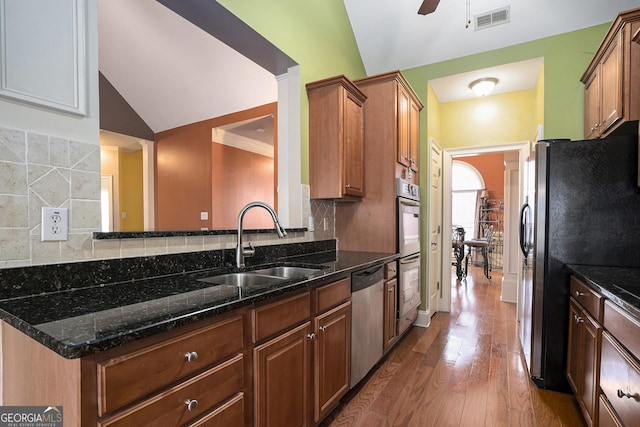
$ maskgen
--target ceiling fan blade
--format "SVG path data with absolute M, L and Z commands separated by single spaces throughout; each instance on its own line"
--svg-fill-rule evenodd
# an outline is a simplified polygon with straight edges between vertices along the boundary
M 441 0 L 424 0 L 418 11 L 418 14 L 425 15 L 429 14 L 435 11 L 440 1 Z

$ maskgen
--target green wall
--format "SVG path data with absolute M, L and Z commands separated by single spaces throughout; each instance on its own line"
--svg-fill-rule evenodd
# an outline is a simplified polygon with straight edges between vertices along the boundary
M 308 2 L 297 0 L 262 0 L 258 1 L 236 0 L 218 0 L 221 4 L 266 38 L 300 65 L 301 93 L 301 147 L 302 183 L 308 183 L 308 105 L 305 84 L 325 78 L 343 74 L 350 79 L 367 77 L 346 11 L 343 0 L 325 0 Z
M 308 105 L 304 85 L 309 82 L 336 75 L 343 74 L 353 80 L 366 75 L 344 4 L 342 0 L 325 0 L 313 2 L 302 2 L 298 0 L 219 0 L 220 3 L 277 46 L 300 65 L 301 85 L 301 145 L 302 181 L 308 184 Z M 431 135 L 427 121 L 427 112 L 430 108 L 427 93 L 427 82 L 431 79 L 538 57 L 544 57 L 544 133 L 546 137 L 578 139 L 582 137 L 583 107 L 583 86 L 579 80 L 609 27 L 608 23 L 593 27 L 504 48 L 402 71 L 420 98 L 427 103 L 421 114 L 421 152 L 424 159 L 428 158 L 427 135 Z
M 610 22 L 593 27 L 486 52 L 402 71 L 405 76 L 421 99 L 427 99 L 427 82 L 432 79 L 539 57 L 544 57 L 544 133 L 546 137 L 578 139 L 583 138 L 583 85 L 579 80 L 610 26 Z M 421 141 L 426 141 L 429 134 L 426 117 L 429 106 L 421 113 Z M 427 155 L 428 150 L 421 151 Z

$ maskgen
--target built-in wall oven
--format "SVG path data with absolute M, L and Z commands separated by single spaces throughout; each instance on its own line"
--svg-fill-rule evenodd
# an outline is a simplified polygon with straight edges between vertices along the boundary
M 396 179 L 396 189 L 398 212 L 397 218 L 398 250 L 400 257 L 399 261 L 398 276 L 399 283 L 398 290 L 398 334 L 403 333 L 415 320 L 417 316 L 417 308 L 421 303 L 420 286 L 420 195 L 418 186 L 401 179 Z

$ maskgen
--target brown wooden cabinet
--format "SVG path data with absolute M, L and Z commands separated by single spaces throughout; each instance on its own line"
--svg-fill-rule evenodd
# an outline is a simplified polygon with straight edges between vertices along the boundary
M 405 86 L 398 84 L 397 91 L 398 113 L 398 121 L 397 162 L 415 172 L 419 172 L 419 113 L 422 105 L 417 103 Z
M 266 426 L 270 427 L 289 426 L 296 427 L 310 425 L 308 419 L 310 374 L 311 334 L 311 323 L 309 321 L 272 339 L 254 349 L 254 422 L 256 426 Z
M 640 118 L 640 45 L 632 42 L 632 38 L 640 28 L 640 8 L 621 13 L 613 23 L 602 43 L 581 79 L 585 86 L 584 101 L 585 105 L 584 118 L 584 134 L 587 139 L 596 138 L 621 132 L 631 125 Z
M 589 426 L 611 427 L 615 426 L 636 425 L 640 415 L 640 363 L 637 358 L 640 353 L 640 320 L 619 306 L 601 295 L 577 277 L 570 276 L 570 314 L 567 371 L 567 377 L 586 421 Z
M 397 338 L 397 262 L 394 261 L 385 265 L 385 270 L 384 279 L 385 277 L 384 290 L 385 294 L 384 299 L 384 317 L 383 340 L 383 346 L 384 352 L 387 352 L 395 342 Z
M 294 292 L 257 304 L 78 359 L 66 359 L 4 322 L 0 322 L 3 345 L 3 403 L 7 405 L 48 404 L 64 407 L 64 425 L 119 427 L 132 425 L 237 426 L 313 426 L 323 419 L 349 390 L 351 346 L 351 278 L 343 279 Z
M 253 323 L 253 339 L 256 344 L 253 354 L 254 412 L 254 425 L 275 427 L 280 426 L 310 426 L 309 415 L 311 382 L 310 375 L 312 329 L 311 322 L 311 292 L 307 291 L 302 293 L 257 307 L 252 311 Z
M 349 389 L 350 374 L 351 326 L 350 279 L 346 278 L 300 294 L 259 307 L 254 310 L 254 329 L 260 333 L 254 333 L 254 340 L 257 344 L 254 350 L 254 416 L 256 426 L 304 426 L 313 425 L 321 420 L 334 408 Z
M 326 416 L 337 404 L 349 389 L 350 374 L 351 330 L 351 303 L 348 301 L 325 313 L 318 315 L 314 320 L 314 328 L 316 335 L 315 346 L 314 378 L 315 384 L 314 419 L 316 423 Z
M 603 334 L 600 379 L 602 405 L 607 409 L 605 413 L 600 414 L 601 426 L 612 423 L 625 426 L 637 425 L 640 418 L 640 363 L 637 358 L 640 353 L 640 320 L 633 316 L 625 310 L 609 301 L 605 301 L 604 308 L 604 326 L 605 330 Z
M 577 278 L 572 276 L 570 280 L 571 295 L 569 313 L 569 338 L 567 368 L 567 378 L 573 390 L 585 420 L 589 426 L 597 425 L 600 366 L 600 354 L 602 330 L 603 297 Z
M 593 426 L 597 416 L 599 373 L 599 356 L 602 330 L 602 326 L 571 297 L 570 310 L 569 342 L 567 372 L 567 377 L 576 397 L 586 422 L 589 426 Z
M 370 140 L 382 139 L 384 144 L 388 144 L 392 140 L 396 151 L 395 155 L 397 164 L 394 176 L 412 180 L 407 171 L 419 173 L 419 113 L 423 105 L 409 84 L 401 73 L 397 71 L 361 79 L 354 82 L 369 98 L 374 98 L 376 100 L 365 105 L 365 139 L 367 148 Z M 374 146 L 380 142 L 372 142 Z
M 351 280 L 347 278 L 320 287 L 315 290 L 315 302 L 314 332 L 316 336 L 314 343 L 314 421 L 316 424 L 327 415 L 339 402 L 349 389 L 350 381 L 351 339 Z
M 367 97 L 352 83 L 344 75 L 306 84 L 309 103 L 309 173 L 310 195 L 311 199 L 355 199 L 362 198 L 364 194 L 364 140 L 363 105 Z
M 367 97 L 364 107 L 365 145 L 365 173 L 366 195 L 361 202 L 352 204 L 342 203 L 336 205 L 336 236 L 340 241 L 340 249 L 393 253 L 397 252 L 397 213 L 396 178 L 403 178 L 415 184 L 419 183 L 418 158 L 410 151 L 419 152 L 419 112 L 423 105 L 409 84 L 400 72 L 392 72 L 353 81 Z M 408 167 L 413 156 L 415 172 Z

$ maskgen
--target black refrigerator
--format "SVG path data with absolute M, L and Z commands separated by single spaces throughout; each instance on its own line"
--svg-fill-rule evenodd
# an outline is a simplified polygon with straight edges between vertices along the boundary
M 569 318 L 569 273 L 565 264 L 582 264 L 629 267 L 640 267 L 640 190 L 637 185 L 638 173 L 638 135 L 592 140 L 575 141 L 565 140 L 543 140 L 536 144 L 534 155 L 527 163 L 529 180 L 525 180 L 525 202 L 520 214 L 520 244 L 524 257 L 519 299 L 521 306 L 519 333 L 529 373 L 536 386 L 559 391 L 570 392 L 566 376 L 566 365 Z

